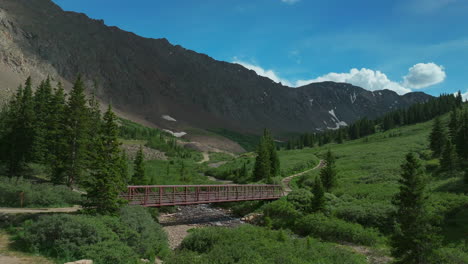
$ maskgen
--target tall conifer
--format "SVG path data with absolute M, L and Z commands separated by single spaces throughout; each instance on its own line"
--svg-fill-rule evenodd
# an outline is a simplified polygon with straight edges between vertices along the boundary
M 406 155 L 406 160 L 402 166 L 402 173 L 400 181 L 400 191 L 394 198 L 394 203 L 397 207 L 395 232 L 391 238 L 392 254 L 396 259 L 397 263 L 412 264 L 418 264 L 429 263 L 433 249 L 437 248 L 439 240 L 435 233 L 435 228 L 431 225 L 427 211 L 427 203 L 428 195 L 426 191 L 426 182 L 427 180 L 422 167 L 418 159 L 411 153 Z
M 137 185 L 144 185 L 149 184 L 148 180 L 145 174 L 144 161 L 144 155 L 142 146 L 141 145 L 135 157 L 134 162 L 134 172 L 132 178 L 132 184 Z
M 323 185 L 321 180 L 320 177 L 316 177 L 312 192 L 314 196 L 312 200 L 312 212 L 321 212 L 325 211 L 325 201 L 326 203 L 325 197 L 325 193 Z
M 121 175 L 124 170 L 122 168 L 120 144 L 118 140 L 118 127 L 116 121 L 116 117 L 110 105 L 103 118 L 104 120 L 102 128 L 98 136 L 97 152 L 93 153 L 92 160 L 93 160 L 91 177 L 87 178 L 85 182 L 87 193 L 87 207 L 95 207 L 98 212 L 104 214 L 115 213 L 117 209 L 123 205 L 124 201 L 117 196 L 125 189 L 125 175 Z
M 88 109 L 86 105 L 86 99 L 84 93 L 84 84 L 80 77 L 78 77 L 74 85 L 67 103 L 66 111 L 67 117 L 65 123 L 67 146 L 67 160 L 64 162 L 65 166 L 65 172 L 68 178 L 67 183 L 70 187 L 75 181 L 79 179 L 86 167 L 87 155 L 87 145 L 89 141 L 89 137 L 88 130 L 90 125 L 89 120 Z
M 445 144 L 446 136 L 440 117 L 435 117 L 433 125 L 432 130 L 430 134 L 430 148 L 433 152 L 434 157 L 439 157 L 442 153 L 443 148 Z
M 51 175 L 52 181 L 56 184 L 60 184 L 64 183 L 64 178 L 65 164 L 68 160 L 66 129 L 66 115 L 65 111 L 66 107 L 66 98 L 64 90 L 60 82 L 58 83 L 51 100 L 49 124 L 49 128 L 50 130 L 47 139 L 49 143 L 49 149 L 48 162 L 51 168 Z
M 337 185 L 337 181 L 336 177 L 337 175 L 335 167 L 335 158 L 331 151 L 329 150 L 328 149 L 325 159 L 326 166 L 321 169 L 320 171 L 320 175 L 321 181 L 325 190 L 329 192 L 329 191 Z
M 451 142 L 450 140 L 447 140 L 444 148 L 440 162 L 440 163 L 442 170 L 452 173 L 457 169 L 458 161 L 458 159 L 456 151 L 454 146 Z

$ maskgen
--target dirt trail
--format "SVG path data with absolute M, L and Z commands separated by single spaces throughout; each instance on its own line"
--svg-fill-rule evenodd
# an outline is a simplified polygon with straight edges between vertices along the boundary
M 53 264 L 53 262 L 43 257 L 35 256 L 29 256 L 23 253 L 11 250 L 9 247 L 11 242 L 9 235 L 2 231 L 0 231 L 0 264 L 28 264 L 32 263 L 37 264 Z
M 56 208 L 0 208 L 0 213 L 6 214 L 10 214 L 31 213 L 70 213 L 78 211 L 83 208 L 80 206 L 76 205 L 72 207 Z
M 196 163 L 202 164 L 200 163 L 208 162 L 210 160 L 209 153 L 205 152 L 202 152 L 203 157 L 204 158 L 200 161 Z
M 282 180 L 282 183 L 284 187 L 284 191 L 285 195 L 286 195 L 292 191 L 292 189 L 290 185 L 291 180 L 295 177 L 300 176 L 309 172 L 316 169 L 319 169 L 325 166 L 325 162 L 324 160 L 320 160 L 318 165 L 311 169 L 292 175 L 291 175 L 287 177 Z

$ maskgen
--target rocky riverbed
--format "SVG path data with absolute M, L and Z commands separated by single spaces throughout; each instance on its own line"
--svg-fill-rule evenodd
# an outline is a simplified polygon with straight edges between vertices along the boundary
M 239 219 L 241 218 L 234 217 L 230 211 L 225 209 L 219 208 L 206 204 L 202 204 L 198 205 L 178 206 L 177 213 L 163 214 L 159 217 L 159 221 L 168 235 L 169 244 L 171 249 L 175 249 L 180 245 L 182 241 L 188 234 L 188 230 L 195 228 L 198 228 L 210 226 L 215 226 L 234 227 L 245 223 Z

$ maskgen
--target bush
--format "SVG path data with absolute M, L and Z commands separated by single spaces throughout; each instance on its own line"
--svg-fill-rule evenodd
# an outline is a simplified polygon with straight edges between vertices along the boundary
M 359 244 L 371 246 L 381 242 L 381 238 L 378 232 L 373 229 L 367 229 L 358 224 L 348 222 L 332 217 L 327 217 L 322 214 L 310 214 L 298 220 L 295 226 L 295 231 L 302 236 L 308 236 L 308 235 L 322 239 L 326 241 L 330 241 L 339 242 L 344 241 Z
M 166 256 L 168 252 L 168 247 L 165 234 L 159 224 L 154 221 L 148 211 L 144 207 L 123 207 L 120 212 L 120 217 L 79 215 L 50 215 L 40 216 L 36 222 L 28 221 L 23 224 L 23 228 L 18 234 L 17 245 L 30 252 L 38 253 L 65 261 L 87 258 L 91 258 L 97 263 L 133 263 L 140 258 L 154 259 L 154 256 Z
M 468 246 L 466 243 L 463 245 L 461 245 L 457 247 L 444 247 L 436 250 L 434 255 L 432 259 L 431 258 L 431 263 L 436 264 L 440 263 L 449 264 L 464 264 L 468 263 Z
M 164 255 L 168 253 L 167 242 L 167 237 L 161 226 L 154 221 L 151 215 L 146 208 L 135 206 L 128 206 L 121 209 L 120 214 L 120 220 L 123 225 L 127 226 L 138 234 L 135 242 L 129 245 L 139 254 L 137 255 L 147 258 L 153 258 L 157 252 L 158 253 Z
M 294 192 L 289 193 L 287 197 L 287 201 L 291 203 L 298 210 L 304 212 L 309 212 L 311 208 L 311 206 L 313 195 L 311 192 L 305 189 L 299 189 L 297 190 L 292 191 Z
M 345 220 L 349 222 L 357 223 L 367 227 L 373 227 L 378 228 L 381 232 L 385 233 L 389 233 L 393 231 L 392 217 L 391 217 L 395 210 L 395 207 L 389 203 L 369 202 L 361 202 L 357 204 L 355 203 L 345 203 L 341 204 L 334 209 L 334 215 L 339 218 Z
M 264 207 L 264 215 L 271 218 L 272 222 L 272 228 L 289 228 L 293 226 L 296 219 L 300 217 L 301 213 L 297 211 L 292 203 L 290 203 L 283 199 L 279 199 L 279 200 L 272 202 L 268 204 Z
M 256 211 L 257 210 L 265 204 L 265 200 L 255 200 L 257 201 L 252 201 L 232 202 L 220 203 L 216 206 L 218 206 L 222 208 L 229 208 L 234 215 L 241 217 L 249 214 Z
M 0 177 L 0 206 L 9 207 L 21 207 L 20 197 L 20 193 L 24 192 L 24 200 L 23 207 L 56 207 L 76 205 L 81 203 L 82 199 L 81 194 L 72 191 L 65 186 L 56 186 L 51 184 L 45 183 L 38 184 L 21 178 L 8 178 Z
M 93 260 L 93 263 L 106 263 L 133 264 L 138 263 L 138 258 L 134 251 L 129 247 L 122 242 L 113 240 L 109 241 L 104 241 L 91 245 L 83 246 L 82 249 L 84 258 Z
M 37 222 L 25 222 L 23 233 L 19 235 L 19 242 L 27 251 L 34 252 L 39 252 L 47 256 L 55 257 L 61 259 L 68 260 L 79 259 L 86 255 L 82 247 L 91 245 L 108 240 L 117 240 L 118 236 L 114 233 L 101 221 L 97 221 L 96 217 L 84 216 L 62 215 L 47 215 L 39 218 Z
M 181 246 L 181 250 L 171 258 L 165 261 L 166 264 L 210 263 L 275 264 L 291 264 L 314 263 L 328 264 L 335 263 L 366 263 L 365 258 L 346 250 L 327 243 L 322 243 L 310 238 L 293 238 L 290 234 L 285 231 L 275 231 L 249 225 L 243 225 L 236 228 L 226 228 L 212 227 L 192 230 L 191 234 L 184 240 Z

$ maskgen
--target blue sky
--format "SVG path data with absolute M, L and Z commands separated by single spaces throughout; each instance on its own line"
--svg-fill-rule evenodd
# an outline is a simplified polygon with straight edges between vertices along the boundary
M 422 91 L 435 95 L 457 91 L 468 92 L 468 0 L 356 0 L 352 1 L 332 0 L 323 1 L 297 0 L 133 0 L 52 0 L 66 10 L 82 12 L 93 18 L 104 19 L 106 24 L 119 27 L 145 37 L 166 38 L 172 43 L 206 54 L 218 60 L 238 63 L 274 80 L 292 86 L 298 86 L 312 82 L 327 80 L 349 82 L 370 90 L 386 88 L 402 93 L 410 91 Z

